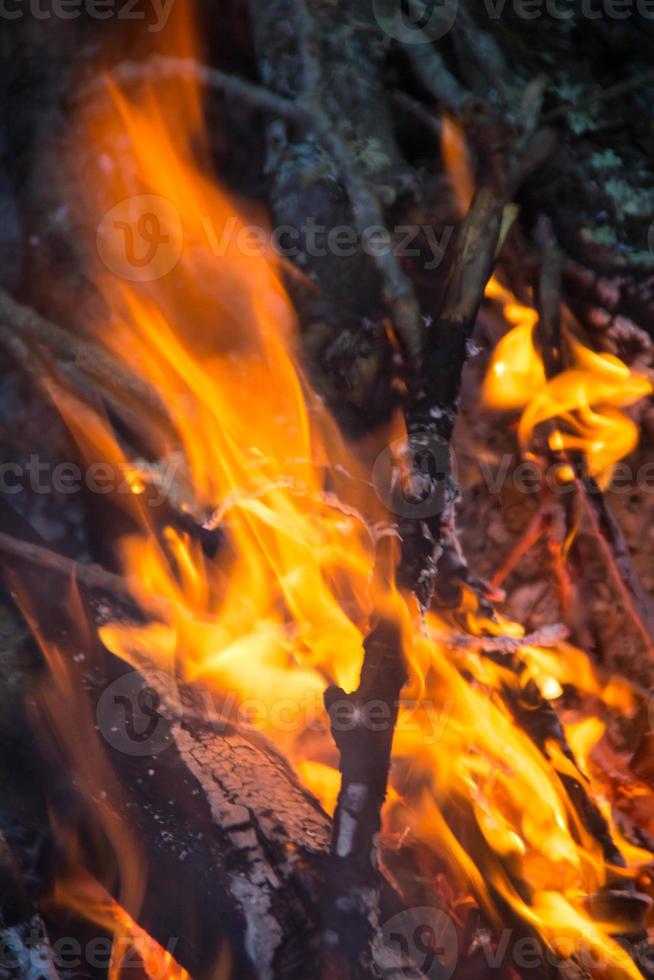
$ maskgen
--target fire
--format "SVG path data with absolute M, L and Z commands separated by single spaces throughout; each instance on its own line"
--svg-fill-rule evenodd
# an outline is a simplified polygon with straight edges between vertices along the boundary
M 150 980 L 191 980 L 190 975 L 176 963 L 172 950 L 165 950 L 140 927 L 120 905 L 111 898 L 98 882 L 83 872 L 78 872 L 74 878 L 59 881 L 50 902 L 54 909 L 58 906 L 73 911 L 99 926 L 113 937 L 113 942 L 106 980 L 123 980 L 135 966 L 142 965 L 143 974 Z M 217 967 L 216 980 L 228 976 L 226 957 Z
M 449 175 L 459 211 L 462 217 L 466 212 L 472 199 L 474 191 L 474 181 L 472 171 L 468 157 L 465 133 L 461 124 L 448 113 L 443 112 L 441 116 L 441 152 L 444 168 Z
M 565 369 L 551 379 L 547 379 L 541 356 L 536 347 L 535 331 L 538 315 L 534 310 L 520 303 L 512 293 L 493 279 L 486 290 L 486 296 L 500 303 L 505 319 L 513 326 L 494 349 L 482 393 L 483 402 L 490 408 L 503 411 L 522 410 L 517 432 L 520 448 L 525 454 L 532 443 L 537 426 L 548 421 L 557 423 L 547 439 L 552 451 L 577 451 L 583 454 L 588 471 L 603 487 L 609 483 L 616 464 L 636 448 L 638 441 L 638 426 L 621 410 L 652 393 L 652 383 L 645 377 L 633 372 L 613 354 L 592 352 L 571 335 L 566 336 L 568 363 Z
M 146 433 L 155 459 L 177 459 L 172 476 L 180 508 L 209 527 L 219 525 L 226 538 L 229 558 L 217 564 L 204 558 L 199 544 L 170 526 L 160 535 L 140 534 L 121 543 L 125 567 L 151 593 L 168 599 L 173 616 L 169 635 L 152 630 L 146 645 L 159 656 L 159 666 L 180 668 L 186 678 L 211 677 L 218 685 L 271 702 L 282 690 L 287 697 L 323 691 L 325 678 L 350 687 L 356 682 L 369 601 L 367 585 L 372 569 L 373 542 L 369 528 L 354 508 L 344 509 L 323 488 L 324 466 L 340 452 L 335 429 L 326 423 L 320 405 L 305 400 L 306 384 L 290 355 L 294 318 L 271 254 L 245 258 L 238 243 L 246 223 L 238 218 L 235 206 L 194 164 L 191 147 L 201 142 L 197 131 L 173 139 L 153 91 L 144 91 L 141 102 L 130 106 L 122 93 L 112 90 L 111 106 L 95 139 L 99 147 L 110 144 L 116 131 L 128 131 L 136 164 L 134 175 L 117 165 L 110 181 L 102 181 L 110 200 L 122 200 L 143 187 L 168 199 L 183 222 L 184 249 L 173 276 L 133 285 L 104 274 L 101 284 L 112 313 L 104 329 L 116 354 L 125 352 L 160 395 L 170 417 L 172 434 L 152 428 Z M 91 442 L 123 470 L 128 465 L 106 422 L 98 421 Z M 103 632 L 108 645 L 128 658 L 134 632 L 111 627 Z M 82 442 L 89 442 L 89 425 L 79 426 L 79 407 L 60 397 L 60 406 Z M 231 226 L 233 233 L 220 258 L 211 255 L 205 228 L 221 232 Z M 132 469 L 132 490 L 140 495 L 151 474 Z M 150 533 L 156 513 L 144 505 L 139 514 Z M 357 480 L 357 468 L 348 459 L 348 481 Z M 179 105 L 180 118 L 194 118 Z
M 163 614 L 145 626 L 111 623 L 100 630 L 105 646 L 135 665 L 150 663 L 180 678 L 258 702 L 261 726 L 295 763 L 305 784 L 333 808 L 339 781 L 327 725 L 307 743 L 302 737 L 320 707 L 326 683 L 356 688 L 370 612 L 389 603 L 405 625 L 405 654 L 412 674 L 400 712 L 385 820 L 388 832 L 414 836 L 442 855 L 495 922 L 497 895 L 542 936 L 547 946 L 576 956 L 590 950 L 615 978 L 641 975 L 612 937 L 615 923 L 594 921 L 587 898 L 604 888 L 611 874 L 628 877 L 633 872 L 608 868 L 597 843 L 579 819 L 561 780 L 575 766 L 552 745 L 542 751 L 517 722 L 512 705 L 527 705 L 535 689 L 555 703 L 566 686 L 628 712 L 633 699 L 598 680 L 584 654 L 561 642 L 554 650 L 519 644 L 520 626 L 481 618 L 473 597 L 447 617 L 429 613 L 421 620 L 408 596 L 382 594 L 373 572 L 376 536 L 394 528 L 370 484 L 371 462 L 390 437 L 384 432 L 369 445 L 347 447 L 294 358 L 295 322 L 274 252 L 245 250 L 246 211 L 218 188 L 211 174 L 198 92 L 187 78 L 126 92 L 108 80 L 104 100 L 82 124 L 83 139 L 94 147 L 95 169 L 88 173 L 94 214 L 116 215 L 99 250 L 105 261 L 92 273 L 106 303 L 107 318 L 97 324 L 97 335 L 156 391 L 164 411 L 134 404 L 148 460 L 131 459 L 107 418 L 60 389 L 51 392 L 87 459 L 107 461 L 128 480 L 125 505 L 138 530 L 119 543 L 119 555 L 137 600 L 157 599 Z M 565 446 L 583 446 L 594 472 L 605 472 L 618 457 L 613 427 L 631 425 L 618 410 L 645 393 L 645 383 L 608 355 L 595 355 L 573 342 L 574 366 L 548 383 L 533 341 L 535 315 L 495 282 L 490 289 L 514 327 L 497 349 L 484 391 L 488 405 L 523 410 L 519 436 L 525 449 L 540 421 L 557 418 L 566 425 Z M 149 206 L 141 229 L 154 241 L 180 246 L 178 257 L 166 273 L 115 274 L 125 256 L 129 210 L 146 196 Z M 474 644 L 454 640 L 462 629 L 477 636 L 491 632 L 517 638 L 516 655 L 489 658 Z M 171 509 L 220 534 L 217 558 L 206 556 L 198 536 L 162 515 Z M 575 733 L 585 769 L 598 729 Z M 281 726 L 274 718 L 281 699 L 296 706 L 292 724 Z M 113 924 L 138 938 L 138 928 L 109 903 Z M 179 243 L 158 208 L 160 200 L 179 223 Z M 154 490 L 167 505 L 152 506 Z M 620 437 L 620 455 L 631 440 Z M 645 859 L 633 854 L 634 869 Z

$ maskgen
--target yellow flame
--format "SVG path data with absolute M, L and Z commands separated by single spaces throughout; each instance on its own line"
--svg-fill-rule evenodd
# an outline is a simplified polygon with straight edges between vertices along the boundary
M 501 303 L 504 317 L 513 327 L 500 341 L 494 350 L 482 390 L 483 401 L 490 408 L 505 411 L 522 410 L 517 433 L 522 452 L 528 451 L 537 426 L 549 420 L 557 420 L 557 427 L 549 436 L 549 446 L 554 451 L 577 450 L 584 454 L 589 474 L 597 477 L 603 486 L 609 482 L 615 465 L 637 446 L 638 430 L 635 424 L 621 409 L 652 393 L 652 383 L 643 376 L 633 372 L 614 355 L 589 350 L 573 337 L 568 337 L 569 365 L 555 377 L 547 379 L 540 354 L 535 345 L 534 330 L 538 317 L 534 310 L 522 304 L 504 287 L 493 278 L 486 291 L 487 296 Z M 572 472 L 568 468 L 560 470 L 561 479 L 571 479 Z

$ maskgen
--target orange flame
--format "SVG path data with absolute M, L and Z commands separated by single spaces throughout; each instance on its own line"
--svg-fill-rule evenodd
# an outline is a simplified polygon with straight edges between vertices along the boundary
M 135 959 L 142 965 L 145 976 L 151 980 L 191 980 L 190 974 L 176 963 L 172 951 L 161 947 L 157 942 L 138 926 L 125 910 L 90 876 L 79 871 L 75 878 L 58 882 L 54 893 L 50 901 L 53 906 L 60 906 L 73 911 L 104 929 L 114 936 L 107 980 L 123 980 L 136 965 Z M 215 979 L 228 976 L 227 963 L 223 962 Z
M 373 572 L 375 535 L 389 531 L 387 515 L 370 487 L 371 462 L 388 433 L 371 446 L 346 447 L 293 358 L 295 320 L 271 249 L 246 249 L 247 222 L 210 176 L 198 93 L 187 78 L 153 89 L 145 84 L 129 95 L 109 81 L 102 113 L 96 106 L 83 131 L 96 152 L 97 169 L 87 175 L 102 219 L 99 247 L 106 266 L 94 271 L 109 312 L 97 335 L 156 391 L 166 412 L 138 405 L 150 462 L 130 460 L 107 419 L 59 390 L 52 393 L 87 458 L 108 460 L 128 481 L 127 507 L 140 530 L 120 543 L 120 555 L 138 597 L 162 599 L 162 618 L 145 626 L 105 625 L 100 636 L 111 650 L 133 663 L 154 662 L 162 669 L 257 703 L 262 726 L 296 763 L 304 782 L 332 808 L 339 785 L 327 726 L 311 727 L 327 680 L 352 690 L 357 683 L 370 610 L 390 605 L 401 620 L 411 678 L 399 716 L 386 828 L 414 835 L 445 857 L 491 915 L 498 893 L 554 947 L 570 942 L 570 956 L 591 945 L 613 977 L 638 977 L 638 971 L 611 936 L 612 924 L 594 922 L 585 899 L 606 884 L 607 869 L 597 844 L 582 825 L 559 780 L 570 760 L 541 753 L 512 717 L 503 694 L 521 699 L 529 682 L 554 701 L 568 684 L 601 700 L 606 692 L 582 653 L 561 643 L 554 651 L 524 646 L 520 651 L 522 674 L 451 636 L 462 624 L 472 633 L 524 634 L 515 623 L 481 620 L 471 594 L 460 611 L 446 619 L 431 613 L 419 622 L 412 601 L 382 590 Z M 495 283 L 491 288 L 505 304 L 505 316 L 516 325 L 496 354 L 486 390 L 488 402 L 502 408 L 527 407 L 520 434 L 524 445 L 540 420 L 560 416 L 559 394 L 547 384 L 532 342 L 533 316 Z M 581 380 L 565 403 L 564 415 L 587 425 L 591 408 L 626 404 L 642 387 L 609 358 L 578 352 L 575 370 Z M 164 528 L 146 490 L 154 487 L 178 510 L 224 535 L 217 560 L 207 559 L 195 538 L 170 523 Z M 606 453 L 593 453 L 594 465 L 610 465 Z M 290 709 L 280 723 L 280 702 Z M 591 386 L 601 364 L 599 388 Z
M 474 180 L 468 154 L 464 130 L 460 123 L 450 114 L 443 112 L 441 116 L 441 150 L 443 166 L 450 179 L 460 214 L 464 215 L 470 205 L 474 192 Z
M 558 375 L 548 380 L 534 340 L 534 330 L 538 317 L 535 311 L 523 305 L 508 290 L 492 279 L 485 294 L 502 305 L 504 317 L 513 327 L 495 347 L 483 386 L 482 399 L 488 407 L 499 410 L 522 410 L 518 428 L 519 443 L 523 453 L 528 450 L 538 424 L 554 419 L 559 423 L 548 439 L 549 448 L 555 451 L 576 450 L 583 453 L 589 473 L 604 486 L 609 483 L 615 465 L 636 447 L 638 440 L 638 426 L 621 410 L 653 392 L 651 381 L 632 371 L 614 355 L 597 353 L 588 349 L 572 336 L 567 339 L 571 364 Z

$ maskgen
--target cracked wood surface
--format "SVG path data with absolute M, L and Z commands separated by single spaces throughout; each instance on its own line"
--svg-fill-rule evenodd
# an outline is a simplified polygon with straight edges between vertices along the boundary
M 260 733 L 238 729 L 229 723 L 207 718 L 203 723 L 197 711 L 186 713 L 173 686 L 163 691 L 161 675 L 144 670 L 143 685 L 154 687 L 161 699 L 157 743 L 166 746 L 154 756 L 134 757 L 108 747 L 111 766 L 125 792 L 126 802 L 122 816 L 147 852 L 147 884 L 145 905 L 139 920 L 165 948 L 167 939 L 176 938 L 175 956 L 196 980 L 210 977 L 226 940 L 236 962 L 236 975 L 264 980 L 307 978 L 314 975 L 321 868 L 329 846 L 330 820 L 318 804 L 302 787 L 287 762 Z M 193 692 L 183 691 L 182 698 L 194 700 Z

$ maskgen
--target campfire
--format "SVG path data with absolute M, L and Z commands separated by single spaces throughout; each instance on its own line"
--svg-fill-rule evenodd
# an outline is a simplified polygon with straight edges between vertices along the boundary
M 616 272 L 598 247 L 583 253 L 546 188 L 575 154 L 580 94 L 563 101 L 550 76 L 510 72 L 511 15 L 490 22 L 465 2 L 425 18 L 367 5 L 278 0 L 197 10 L 180 0 L 158 27 L 56 29 L 54 47 L 77 66 L 57 96 L 65 110 L 55 139 L 36 123 L 29 193 L 56 201 L 54 224 L 32 232 L 26 272 L 0 293 L 2 344 L 21 453 L 5 465 L 0 545 L 6 589 L 5 800 L 0 810 L 4 882 L 0 977 L 245 979 L 652 977 L 654 749 L 650 723 L 654 605 L 639 556 L 650 513 L 639 477 L 650 453 L 654 363 L 643 277 L 628 257 Z M 635 105 L 652 77 L 618 77 L 587 110 L 601 120 L 619 96 Z M 31 24 L 20 26 L 28 49 L 41 43 Z

